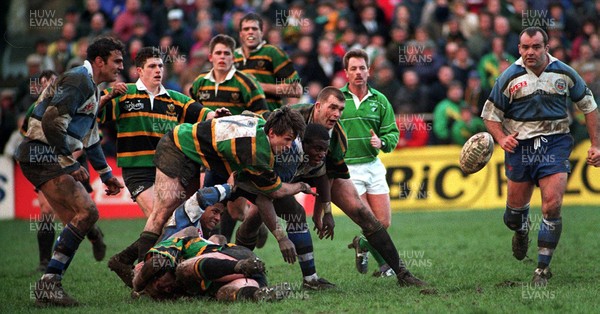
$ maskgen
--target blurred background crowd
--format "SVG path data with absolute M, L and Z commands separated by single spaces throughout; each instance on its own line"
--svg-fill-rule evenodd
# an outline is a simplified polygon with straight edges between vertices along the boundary
M 442 144 L 462 144 L 472 133 L 485 130 L 478 116 L 497 76 L 518 58 L 519 33 L 527 26 L 540 26 L 549 32 L 549 53 L 573 67 L 584 79 L 598 101 L 600 94 L 600 35 L 599 31 L 600 1 L 586 0 L 559 1 L 551 0 L 370 0 L 298 1 L 268 0 L 264 1 L 230 0 L 84 0 L 64 8 L 60 26 L 54 36 L 35 36 L 32 50 L 25 60 L 27 71 L 10 86 L 3 86 L 0 96 L 0 153 L 27 109 L 37 98 L 41 91 L 36 77 L 42 71 L 48 69 L 61 73 L 84 62 L 88 45 L 96 36 L 113 34 L 126 44 L 125 68 L 119 81 L 136 82 L 137 76 L 133 60 L 141 47 L 156 46 L 165 54 L 166 76 L 163 82 L 166 88 L 188 93 L 189 86 L 199 73 L 210 69 L 208 43 L 215 34 L 224 33 L 238 39 L 238 22 L 248 11 L 261 14 L 265 23 L 263 34 L 266 41 L 283 49 L 290 57 L 302 81 L 304 95 L 298 102 L 313 102 L 322 87 L 330 85 L 341 87 L 347 83 L 342 64 L 342 57 L 348 49 L 363 48 L 369 53 L 371 65 L 370 85 L 387 96 L 395 111 L 401 136 L 398 148 Z M 572 111 L 572 131 L 577 140 L 585 139 L 585 128 L 582 114 Z M 103 127 L 106 155 L 114 155 L 114 131 L 110 125 Z

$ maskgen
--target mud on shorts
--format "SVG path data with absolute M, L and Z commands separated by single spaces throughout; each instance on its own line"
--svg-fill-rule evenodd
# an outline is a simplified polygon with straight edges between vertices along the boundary
M 154 162 L 157 168 L 161 170 L 166 175 L 171 178 L 178 178 L 183 187 L 186 188 L 195 182 L 199 182 L 200 170 L 201 166 L 186 156 L 175 144 L 172 131 L 171 131 L 162 137 L 157 146 L 154 158 Z
M 68 167 L 64 168 L 58 163 L 58 155 L 54 153 L 55 150 L 49 145 L 39 141 L 33 141 L 25 139 L 17 149 L 16 159 L 19 163 L 24 176 L 32 183 L 37 190 L 45 183 L 53 179 L 62 175 L 67 175 L 79 169 L 80 165 L 77 163 Z
M 575 143 L 570 134 L 555 134 L 557 135 L 539 136 L 534 138 L 523 140 L 518 140 L 519 144 L 515 149 L 515 153 L 505 152 L 505 172 L 508 179 L 517 182 L 534 182 L 539 186 L 539 180 L 543 177 L 557 173 L 571 173 L 570 163 L 568 159 Z

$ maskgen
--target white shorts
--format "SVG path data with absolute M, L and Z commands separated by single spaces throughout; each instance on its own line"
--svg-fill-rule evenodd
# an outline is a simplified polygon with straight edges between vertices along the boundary
M 372 194 L 389 194 L 389 187 L 386 180 L 386 168 L 378 157 L 377 159 L 371 162 L 361 164 L 347 165 L 350 173 L 350 177 L 356 188 L 360 196 L 365 193 Z

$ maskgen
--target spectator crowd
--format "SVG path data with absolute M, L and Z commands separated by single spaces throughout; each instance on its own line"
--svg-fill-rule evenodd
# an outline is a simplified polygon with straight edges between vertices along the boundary
M 397 148 L 441 144 L 463 144 L 472 134 L 485 130 L 479 114 L 499 74 L 520 57 L 518 51 L 519 32 L 527 26 L 540 26 L 547 30 L 549 37 L 549 53 L 571 66 L 582 76 L 598 102 L 600 93 L 600 35 L 599 31 L 600 1 L 510 0 L 371 0 L 297 1 L 199 0 L 193 1 L 171 0 L 117 0 L 113 1 L 85 0 L 83 9 L 71 8 L 66 10 L 58 39 L 38 38 L 35 43 L 35 51 L 26 58 L 27 76 L 13 89 L 4 89 L 0 94 L 0 153 L 27 109 L 41 94 L 39 75 L 43 70 L 54 70 L 59 74 L 83 63 L 89 43 L 99 35 L 112 35 L 126 44 L 125 68 L 119 81 L 134 82 L 138 79 L 134 62 L 136 54 L 142 47 L 155 46 L 165 55 L 166 76 L 163 80 L 165 87 L 188 94 L 192 81 L 201 73 L 212 68 L 208 58 L 208 43 L 216 34 L 226 34 L 238 40 L 240 18 L 251 11 L 263 16 L 265 40 L 280 48 L 289 55 L 301 79 L 304 94 L 294 102 L 314 102 L 318 92 L 325 86 L 343 87 L 346 83 L 341 59 L 348 50 L 356 48 L 364 49 L 369 55 L 371 71 L 369 84 L 384 94 L 393 106 L 400 131 L 400 140 Z M 114 155 L 115 127 L 107 123 L 103 128 L 105 154 Z M 583 139 L 584 122 L 582 113 L 572 110 L 572 131 L 577 140 Z

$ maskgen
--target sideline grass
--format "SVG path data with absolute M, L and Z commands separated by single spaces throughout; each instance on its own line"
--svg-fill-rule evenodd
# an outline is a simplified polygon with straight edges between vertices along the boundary
M 167 311 L 175 313 L 380 313 L 415 312 L 439 313 L 456 312 L 497 313 L 562 312 L 585 313 L 597 311 L 597 284 L 600 280 L 600 274 L 594 269 L 600 250 L 597 232 L 600 216 L 593 207 L 571 207 L 563 209 L 563 234 L 552 264 L 553 277 L 546 288 L 537 288 L 528 284 L 537 262 L 531 261 L 519 262 L 512 257 L 510 240 L 513 234 L 502 224 L 502 210 L 456 212 L 398 213 L 393 215 L 393 224 L 389 232 L 412 272 L 430 283 L 428 290 L 396 287 L 395 278 L 380 279 L 355 272 L 353 252 L 345 247 L 358 232 L 358 228 L 347 217 L 336 217 L 335 241 L 315 239 L 315 254 L 318 274 L 339 285 L 334 290 L 318 292 L 300 290 L 301 278 L 298 265 L 285 265 L 272 237 L 264 248 L 256 252 L 267 264 L 270 284 L 285 281 L 291 282 L 294 292 L 292 298 L 281 302 L 256 304 L 249 303 L 225 304 L 204 300 L 169 302 L 158 303 L 147 299 L 133 301 L 129 297 L 129 291 L 106 266 L 106 262 L 97 262 L 93 259 L 89 242 L 83 242 L 64 280 L 65 290 L 85 305 L 72 309 L 53 308 L 40 310 L 33 306 L 31 287 L 40 276 L 35 271 L 38 260 L 35 226 L 26 221 L 0 221 L 0 313 L 42 312 L 47 313 L 81 312 L 92 313 L 150 313 Z M 140 233 L 144 223 L 140 220 L 122 220 L 118 221 L 99 221 L 109 246 L 107 257 L 122 249 Z M 533 240 L 528 256 L 536 260 L 537 229 L 530 236 Z M 531 210 L 533 226 L 539 229 L 540 209 Z M 375 270 L 375 264 L 370 264 L 370 271 Z

